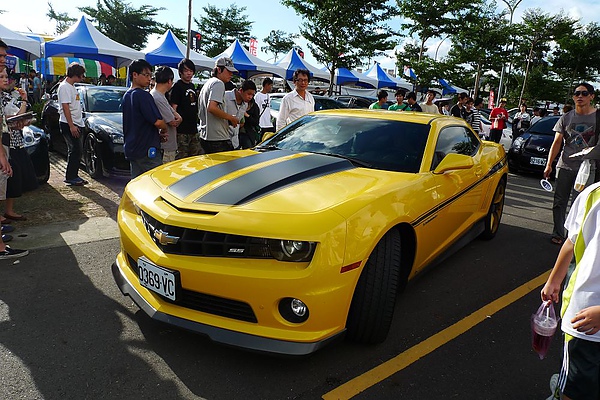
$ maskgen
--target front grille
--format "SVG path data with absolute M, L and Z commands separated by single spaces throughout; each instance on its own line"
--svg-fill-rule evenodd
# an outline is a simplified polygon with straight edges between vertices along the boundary
M 269 239 L 220 233 L 186 228 L 163 224 L 142 210 L 141 215 L 146 229 L 152 239 L 164 253 L 181 255 L 215 257 L 246 258 L 273 258 L 269 245 Z
M 210 314 L 247 322 L 258 323 L 257 319 L 250 305 L 244 302 L 224 298 L 181 288 L 179 292 L 179 299 L 175 302 L 161 296 L 162 299 L 178 306 Z M 137 275 L 137 262 L 129 254 L 127 255 L 129 266 Z

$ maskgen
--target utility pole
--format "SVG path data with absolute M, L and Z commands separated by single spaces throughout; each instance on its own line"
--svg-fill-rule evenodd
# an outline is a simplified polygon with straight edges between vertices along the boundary
M 509 25 L 509 30 L 512 25 L 513 20 L 514 12 L 518 6 L 523 0 L 514 0 L 510 2 L 506 0 L 501 0 L 506 4 L 510 14 Z M 496 100 L 496 104 L 498 105 L 500 100 L 503 96 L 502 92 L 504 88 L 505 84 L 505 68 L 506 64 L 503 59 L 499 88 L 498 89 L 498 94 Z M 514 41 L 511 41 L 511 50 L 514 46 Z M 509 45 L 507 43 L 505 50 L 507 53 Z
M 186 58 L 190 59 L 189 58 L 190 56 L 191 40 L 192 40 L 191 35 L 191 26 L 192 6 L 192 0 L 189 0 L 188 7 L 188 18 L 187 35 L 187 39 Z

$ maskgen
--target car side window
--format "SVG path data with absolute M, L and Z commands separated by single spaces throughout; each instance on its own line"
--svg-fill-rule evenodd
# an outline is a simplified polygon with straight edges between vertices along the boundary
M 431 170 L 435 169 L 437 166 L 447 154 L 453 153 L 473 156 L 477 151 L 480 145 L 480 142 L 470 130 L 464 127 L 458 126 L 451 126 L 443 128 L 438 137 L 434 154 Z

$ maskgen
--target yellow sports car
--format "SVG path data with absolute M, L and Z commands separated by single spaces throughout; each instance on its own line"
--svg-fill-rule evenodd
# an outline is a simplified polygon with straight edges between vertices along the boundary
M 507 175 L 506 156 L 500 144 L 481 141 L 462 119 L 421 113 L 360 110 L 334 110 L 312 113 L 292 123 L 256 148 L 187 158 L 161 166 L 131 181 L 126 188 L 117 214 L 122 248 L 111 270 L 120 289 L 152 318 L 207 335 L 214 341 L 261 351 L 288 354 L 309 354 L 342 335 L 359 342 L 376 343 L 385 340 L 392 320 L 396 298 L 406 282 L 439 258 L 477 236 L 491 240 L 499 228 L 504 202 Z

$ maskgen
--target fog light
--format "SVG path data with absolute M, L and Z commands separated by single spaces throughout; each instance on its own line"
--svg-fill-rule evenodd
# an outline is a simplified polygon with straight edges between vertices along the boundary
M 305 304 L 300 300 L 296 299 L 292 299 L 291 304 L 291 308 L 293 313 L 300 317 L 302 317 L 306 314 L 307 310 L 307 308 Z
M 283 298 L 279 303 L 278 309 L 282 317 L 288 321 L 294 323 L 299 323 L 303 322 L 307 320 L 309 316 L 309 311 L 307 305 L 302 301 L 298 299 L 292 298 Z

